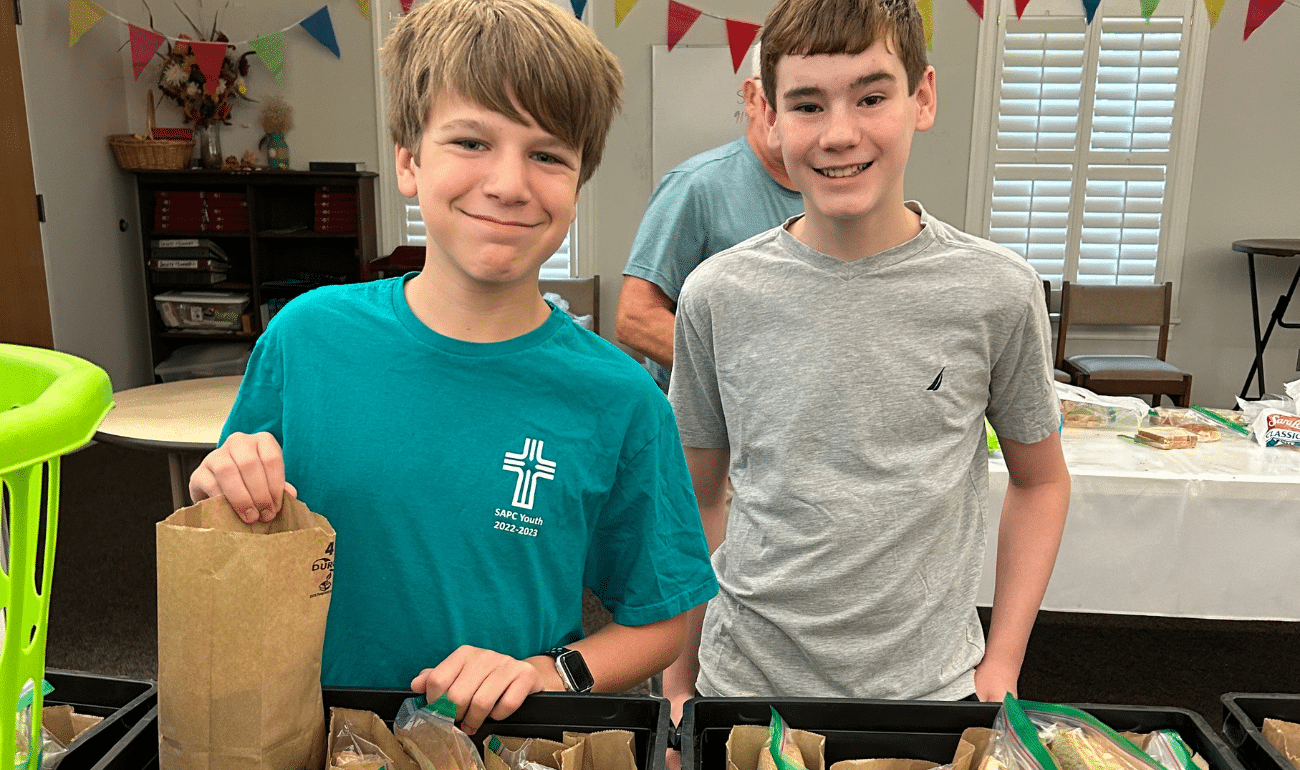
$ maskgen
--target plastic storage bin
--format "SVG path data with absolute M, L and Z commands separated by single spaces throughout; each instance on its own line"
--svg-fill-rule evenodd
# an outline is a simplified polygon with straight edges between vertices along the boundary
M 81 734 L 52 766 L 64 770 L 88 770 L 101 760 L 157 705 L 157 686 L 150 681 L 112 677 L 82 672 L 51 669 L 46 671 L 45 678 L 55 689 L 46 699 L 45 705 L 71 705 L 76 713 L 104 717 L 101 721 Z
M 225 292 L 174 291 L 155 295 L 154 300 L 164 326 L 177 329 L 242 330 L 242 315 L 250 300 L 249 295 Z
M 845 759 L 888 758 L 921 759 L 943 764 L 950 763 L 963 731 L 969 727 L 992 727 L 1001 704 L 993 703 L 830 699 L 698 698 L 686 702 L 678 735 L 684 770 L 725 770 L 726 741 L 733 725 L 746 724 L 768 725 L 773 706 L 791 727 L 826 735 L 825 757 L 827 766 Z M 1168 728 L 1177 730 L 1185 741 L 1208 761 L 1212 770 L 1245 770 L 1233 753 L 1200 716 L 1185 709 L 1085 704 L 1078 706 L 1118 731 L 1147 732 Z
M 39 684 L 44 674 L 49 592 L 53 570 L 57 525 L 60 459 L 65 454 L 86 444 L 112 405 L 110 380 L 104 370 L 82 359 L 48 350 L 0 343 L 0 515 L 5 521 L 8 538 L 0 552 L 7 573 L 0 576 L 0 598 L 4 611 L 3 650 L 0 654 L 0 757 L 16 757 L 16 733 L 14 717 L 18 700 L 27 681 Z M 31 735 L 39 736 L 41 697 L 38 685 L 33 710 Z M 28 755 L 33 766 L 40 753 L 32 749 Z
M 222 376 L 243 376 L 254 345 L 247 343 L 201 343 L 179 347 L 168 358 L 157 365 L 154 370 L 163 382 Z
M 1295 770 L 1290 762 L 1263 737 L 1262 730 L 1263 720 L 1272 718 L 1300 724 L 1300 694 L 1227 693 L 1221 696 L 1224 717 L 1222 731 L 1248 770 Z
M 639 770 L 662 770 L 670 732 L 669 705 L 665 699 L 647 696 L 579 695 L 556 693 L 540 693 L 529 697 L 515 713 L 500 722 L 488 721 L 473 737 L 478 744 L 489 734 L 537 737 L 559 740 L 565 731 L 591 732 L 609 729 L 621 729 L 633 732 L 635 739 L 635 752 Z M 92 770 L 153 770 L 158 767 L 157 711 L 156 707 Z M 324 707 L 341 707 L 374 712 L 390 723 L 404 699 L 414 696 L 408 690 L 324 689 Z

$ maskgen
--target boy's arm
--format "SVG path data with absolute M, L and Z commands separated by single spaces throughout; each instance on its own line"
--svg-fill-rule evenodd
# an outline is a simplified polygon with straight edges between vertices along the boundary
M 671 369 L 673 360 L 674 304 L 661 287 L 646 279 L 625 274 L 620 293 L 616 316 L 616 336 L 618 341 L 638 351 L 666 368 Z
M 1000 520 L 996 564 L 995 591 L 985 656 L 975 670 L 976 695 L 983 701 L 1001 701 L 1007 692 L 1017 694 L 1017 683 L 1029 636 L 1053 569 L 1065 522 L 1070 492 L 1070 479 L 1062 453 L 1059 433 L 1055 433 L 1034 445 L 1000 439 L 1009 475 L 1009 481 Z
M 435 668 L 423 670 L 412 682 L 412 691 L 424 693 L 431 703 L 444 693 L 458 706 L 457 716 L 465 733 L 473 734 L 488 717 L 499 720 L 514 712 L 529 694 L 541 691 L 565 691 L 553 658 L 541 654 L 521 660 L 487 649 L 461 646 Z M 594 691 L 617 692 L 626 690 L 664 669 L 681 649 L 686 630 L 687 612 L 674 617 L 641 626 L 626 626 L 611 622 L 590 636 L 566 646 L 580 652 L 595 681 Z
M 727 520 L 726 489 L 729 466 L 729 448 L 701 448 L 683 447 L 699 509 L 710 553 L 716 550 L 724 540 Z M 680 721 L 683 704 L 697 693 L 695 687 L 699 668 L 698 653 L 701 637 L 705 606 L 701 605 L 689 611 L 689 622 L 686 632 L 686 639 L 679 656 L 664 672 L 663 681 L 664 695 L 670 700 L 672 718 L 675 724 Z

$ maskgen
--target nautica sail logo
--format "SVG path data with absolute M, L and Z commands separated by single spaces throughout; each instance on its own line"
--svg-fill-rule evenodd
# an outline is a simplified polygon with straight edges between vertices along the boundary
M 518 474 L 512 505 L 520 508 L 533 509 L 537 480 L 542 479 L 554 480 L 556 462 L 543 459 L 542 454 L 544 442 L 530 438 L 525 438 L 523 451 L 519 453 L 506 452 L 503 469 Z

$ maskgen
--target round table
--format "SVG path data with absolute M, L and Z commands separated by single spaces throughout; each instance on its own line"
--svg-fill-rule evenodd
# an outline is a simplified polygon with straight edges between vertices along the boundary
M 206 454 L 217 446 L 222 428 L 235 400 L 242 376 L 228 376 L 184 380 L 140 387 L 113 393 L 115 406 L 104 419 L 94 438 L 106 442 L 135 448 L 168 451 L 173 504 L 177 510 L 188 504 L 188 476 Z

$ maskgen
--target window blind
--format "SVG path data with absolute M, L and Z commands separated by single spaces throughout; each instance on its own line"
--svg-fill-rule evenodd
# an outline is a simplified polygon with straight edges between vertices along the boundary
M 989 213 L 989 238 L 1022 254 L 1045 279 L 1112 285 L 1153 283 L 1158 275 L 1167 214 L 1166 186 L 1177 131 L 1179 88 L 1185 18 L 1102 18 L 1085 28 L 1077 18 L 1008 19 L 1003 38 Z

